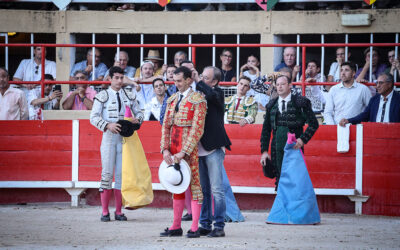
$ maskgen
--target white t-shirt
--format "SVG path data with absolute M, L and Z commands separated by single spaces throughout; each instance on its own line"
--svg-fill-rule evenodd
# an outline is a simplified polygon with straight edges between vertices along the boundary
M 18 78 L 22 80 L 23 81 L 39 81 L 41 78 L 41 65 L 37 65 L 35 61 L 30 59 L 26 59 L 22 60 L 17 70 L 14 75 L 14 78 Z M 56 80 L 56 63 L 53 61 L 45 60 L 45 74 L 51 74 Z

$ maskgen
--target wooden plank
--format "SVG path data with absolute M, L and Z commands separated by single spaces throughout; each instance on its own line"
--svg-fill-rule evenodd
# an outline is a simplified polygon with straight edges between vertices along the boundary
M 13 169 L 6 166 L 2 166 L 0 163 L 0 181 L 70 181 L 72 173 L 70 165 L 55 166 L 50 164 L 36 165 L 24 164 L 26 165 L 13 165 Z
M 46 135 L 72 135 L 72 121 L 64 121 L 53 120 L 51 121 L 0 121 L 0 135 L 37 135 L 41 134 Z
M 400 150 L 399 152 L 400 139 L 384 139 L 368 138 L 364 138 L 363 145 L 363 152 L 364 156 L 374 155 L 379 156 L 378 160 L 379 159 L 383 156 L 395 156 L 396 158 L 400 158 Z
M 225 124 L 225 129 L 230 139 L 260 139 L 262 127 L 262 124 L 254 124 L 246 125 L 245 127 L 241 127 L 237 124 Z
M 373 123 L 369 122 L 367 123 L 363 123 L 364 127 L 364 129 L 363 127 L 364 132 L 363 134 L 365 139 L 368 138 L 390 139 L 394 139 L 395 138 L 400 139 L 400 124 L 398 123 Z
M 57 135 L 59 136 L 51 135 L 45 135 L 39 134 L 35 136 L 31 135 L 16 135 L 0 136 L 0 151 L 72 151 L 72 136 L 67 135 L 65 136 Z
M 0 166 L 7 166 L 11 168 L 22 165 L 65 165 L 72 165 L 72 156 L 71 152 L 65 151 L 0 151 Z

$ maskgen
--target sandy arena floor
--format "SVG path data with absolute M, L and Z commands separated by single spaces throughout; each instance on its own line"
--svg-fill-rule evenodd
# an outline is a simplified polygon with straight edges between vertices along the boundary
M 162 238 L 157 235 L 172 222 L 172 209 L 164 209 L 144 208 L 134 211 L 124 211 L 128 218 L 128 222 L 100 222 L 100 207 L 91 207 L 71 208 L 66 204 L 41 204 L 43 205 L 7 206 L 0 206 L 0 248 L 5 249 L 317 249 L 400 249 L 400 218 L 390 217 L 345 215 L 341 214 L 322 214 L 322 224 L 314 226 L 297 226 L 269 225 L 265 223 L 267 212 L 253 211 L 243 211 L 246 222 L 238 223 L 228 223 L 225 228 L 226 238 L 211 238 L 205 237 L 190 239 L 184 237 Z M 190 227 L 190 222 L 183 222 L 183 229 L 185 233 Z

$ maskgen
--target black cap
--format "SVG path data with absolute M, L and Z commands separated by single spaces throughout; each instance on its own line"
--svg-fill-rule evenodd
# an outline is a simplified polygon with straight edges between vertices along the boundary
M 121 128 L 120 135 L 124 137 L 129 137 L 133 135 L 134 131 L 139 129 L 140 128 L 140 124 L 135 124 L 127 120 L 119 120 L 117 123 L 121 125 Z

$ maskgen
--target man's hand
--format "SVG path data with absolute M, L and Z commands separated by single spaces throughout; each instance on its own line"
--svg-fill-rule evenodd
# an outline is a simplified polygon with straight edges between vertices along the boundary
M 57 90 L 55 91 L 51 94 L 50 99 L 52 100 L 56 98 L 57 98 L 58 101 L 60 101 L 61 97 L 62 99 L 63 93 L 61 91 Z
M 239 125 L 242 127 L 243 127 L 248 124 L 248 121 L 246 119 L 242 119 L 239 121 Z
M 262 165 L 266 165 L 266 161 L 267 157 L 268 159 L 272 159 L 271 158 L 267 151 L 266 151 L 262 153 L 261 157 L 260 162 Z
M 350 122 L 346 119 L 344 118 L 340 120 L 339 125 L 343 127 L 346 127 L 344 126 Z
M 121 67 L 119 66 L 121 65 L 119 60 L 117 61 L 115 61 L 113 66 L 117 67 Z
M 117 123 L 108 123 L 106 127 L 109 130 L 113 133 L 115 134 L 119 134 L 121 130 L 121 125 Z
M 304 81 L 309 82 L 311 83 L 316 82 L 316 79 L 311 77 L 308 78 Z
M 77 90 L 80 97 L 83 98 L 85 95 L 86 89 L 82 87 L 79 87 L 75 90 Z
M 200 81 L 200 78 L 197 70 L 193 68 L 191 71 L 192 71 L 192 78 L 196 83 Z
M 184 152 L 180 152 L 174 155 L 174 162 L 176 163 L 180 163 L 180 161 L 184 158 L 185 154 Z
M 161 73 L 164 74 L 167 70 L 168 65 L 167 64 L 163 64 L 161 68 Z
M 362 79 L 358 81 L 360 82 L 358 83 L 368 83 L 368 80 Z
M 172 157 L 172 156 L 169 150 L 165 149 L 163 152 L 163 158 L 168 165 L 172 165 L 174 163 Z
M 293 70 L 293 74 L 296 75 L 298 75 L 296 74 L 300 72 L 300 67 L 301 66 L 297 65 L 295 66 L 294 66 Z
M 296 143 L 293 148 L 294 149 L 299 149 L 304 146 L 304 143 L 301 138 L 298 138 Z
M 369 69 L 370 67 L 370 61 L 369 60 L 367 61 L 366 62 L 363 68 L 365 69 Z
M 339 57 L 337 58 L 336 59 L 336 60 L 339 65 L 339 66 L 344 62 L 344 58 Z
M 141 122 L 136 118 L 132 118 L 131 122 L 134 124 L 138 124 Z
M 87 65 L 87 66 L 84 71 L 88 73 L 92 72 L 93 68 L 93 66 L 91 65 Z

